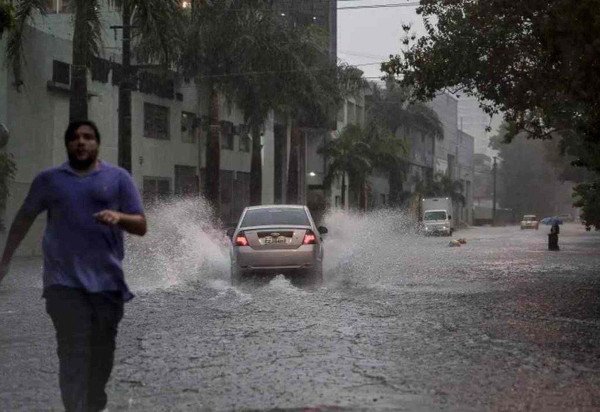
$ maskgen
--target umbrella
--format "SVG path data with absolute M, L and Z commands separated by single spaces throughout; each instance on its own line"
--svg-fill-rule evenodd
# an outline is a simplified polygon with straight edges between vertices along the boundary
M 563 224 L 563 221 L 559 218 L 555 216 L 553 217 L 547 217 L 543 218 L 540 222 L 543 224 L 548 225 L 554 225 L 555 223 L 560 225 Z

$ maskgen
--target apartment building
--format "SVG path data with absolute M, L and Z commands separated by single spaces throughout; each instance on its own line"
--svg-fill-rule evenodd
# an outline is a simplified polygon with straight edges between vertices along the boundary
M 11 222 L 35 175 L 44 169 L 66 162 L 63 135 L 68 122 L 73 27 L 66 0 L 48 0 L 49 15 L 35 17 L 32 24 L 26 28 L 23 49 L 23 84 L 16 84 L 12 70 L 6 66 L 4 52 L 0 54 L 0 121 L 11 131 L 11 137 L 5 149 L 14 155 L 17 171 L 4 217 L 7 222 Z M 192 81 L 187 82 L 175 73 L 165 78 L 146 72 L 139 75 L 132 94 L 132 175 L 147 204 L 166 197 L 197 195 L 203 183 L 208 102 L 206 91 Z M 104 28 L 102 53 L 94 62 L 88 73 L 89 118 L 97 123 L 102 136 L 101 157 L 110 163 L 118 164 L 118 89 L 120 80 L 121 34 L 108 28 L 121 24 L 120 16 L 112 1 L 102 3 L 101 16 Z M 235 220 L 248 201 L 251 146 L 241 111 L 221 101 L 221 197 L 223 221 Z M 265 202 L 273 202 L 274 144 L 274 115 L 265 124 L 263 138 L 263 198 Z M 38 254 L 44 220 L 39 218 L 19 252 L 25 255 Z M 5 51 L 7 35 L 0 40 L 0 50 Z

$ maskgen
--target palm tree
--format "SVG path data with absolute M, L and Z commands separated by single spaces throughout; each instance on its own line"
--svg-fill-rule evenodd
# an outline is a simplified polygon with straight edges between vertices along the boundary
M 244 24 L 245 32 L 238 32 L 240 47 L 248 51 L 239 61 L 238 72 L 247 74 L 232 77 L 230 81 L 223 81 L 222 88 L 224 94 L 238 105 L 243 113 L 252 138 L 252 154 L 250 184 L 250 204 L 260 204 L 262 199 L 262 183 L 261 128 L 272 109 L 281 112 L 291 112 L 293 103 L 308 90 L 323 90 L 312 85 L 318 81 L 323 81 L 323 77 L 314 77 L 311 71 L 317 52 L 318 42 L 312 38 L 309 30 L 301 26 L 293 26 L 273 12 L 264 12 L 257 14 L 255 9 L 248 8 L 241 11 L 250 15 L 255 24 Z M 322 100 L 324 96 L 319 96 L 311 92 L 313 100 Z M 242 14 L 241 18 L 250 19 Z M 268 7 L 266 2 L 262 7 Z
M 367 117 L 371 122 L 387 129 L 393 134 L 397 134 L 400 129 L 405 128 L 415 130 L 419 130 L 427 136 L 433 136 L 432 143 L 432 153 L 435 153 L 435 143 L 444 138 L 443 126 L 436 113 L 431 108 L 420 102 L 410 102 L 408 91 L 393 83 L 388 83 L 385 91 L 373 84 L 370 109 L 367 113 Z M 404 195 L 402 188 L 408 169 L 408 161 L 405 157 L 407 150 L 402 157 L 396 161 L 393 167 L 389 168 L 390 202 L 399 206 Z
M 206 170 L 204 186 L 204 197 L 211 203 L 218 213 L 220 204 L 220 94 L 227 86 L 234 76 L 242 74 L 237 68 L 250 51 L 243 49 L 242 44 L 246 45 L 244 36 L 256 21 L 251 14 L 245 12 L 253 1 L 245 2 L 238 0 L 216 0 L 212 2 L 206 2 L 202 0 L 192 0 L 190 9 L 184 16 L 184 26 L 179 63 L 185 76 L 194 79 L 198 85 L 203 84 L 208 89 L 209 99 L 209 132 L 206 141 Z M 248 19 L 240 18 L 242 15 Z
M 342 207 L 346 207 L 346 174 L 349 178 L 351 187 L 358 188 L 364 187 L 365 179 L 372 170 L 373 166 L 371 156 L 371 148 L 366 141 L 366 134 L 362 128 L 358 125 L 350 124 L 343 129 L 336 138 L 332 139 L 319 149 L 318 153 L 323 155 L 329 160 L 326 174 L 324 180 L 324 186 L 330 187 L 335 179 L 341 179 L 341 199 Z
M 1 39 L 4 31 L 12 29 L 15 26 L 14 8 L 10 3 L 4 1 L 0 1 L 0 39 Z
M 98 55 L 101 43 L 101 26 L 98 12 L 99 5 L 97 0 L 75 0 L 71 3 L 71 8 L 74 13 L 74 26 L 72 60 L 71 87 L 69 106 L 69 120 L 86 119 L 88 111 L 87 97 L 87 84 L 86 77 L 87 69 L 90 65 L 92 56 Z M 27 24 L 31 21 L 37 12 L 44 16 L 46 15 L 45 2 L 41 0 L 22 0 L 17 3 L 15 21 L 15 27 L 10 33 L 7 44 L 7 60 L 13 67 L 16 86 L 24 84 L 21 77 L 22 49 L 24 42 L 24 35 Z
M 22 0 L 17 3 L 13 27 L 9 34 L 7 42 L 6 51 L 7 63 L 12 66 L 13 71 L 17 87 L 21 86 L 23 82 L 21 75 L 22 61 L 22 52 L 24 40 L 24 34 L 28 23 L 33 20 L 37 12 L 45 17 L 46 13 L 45 2 L 42 0 Z
M 371 119 L 367 124 L 366 130 L 368 130 L 367 137 L 367 141 L 370 147 L 370 153 L 374 166 L 388 175 L 388 180 L 390 188 L 390 204 L 397 204 L 401 196 L 400 192 L 402 188 L 402 180 L 406 173 L 407 165 L 405 160 L 408 150 L 406 142 L 404 140 L 397 137 L 388 129 L 373 119 Z
M 219 140 L 219 108 L 221 95 L 241 108 L 252 137 L 251 188 L 251 203 L 256 204 L 261 202 L 262 167 L 260 133 L 263 124 L 271 110 L 278 110 L 294 120 L 290 151 L 290 183 L 287 188 L 297 188 L 297 171 L 294 167 L 294 157 L 298 152 L 300 133 L 298 126 L 307 124 L 324 123 L 338 99 L 337 66 L 326 59 L 321 32 L 314 27 L 295 27 L 289 24 L 270 11 L 272 6 L 270 0 L 217 0 L 210 2 L 195 0 L 186 16 L 184 39 L 180 63 L 186 75 L 207 86 L 209 93 L 209 115 L 210 131 L 206 143 L 206 167 L 205 196 L 214 206 L 218 206 L 219 194 L 220 145 Z M 288 195 L 288 202 L 298 197 L 292 193 Z
M 102 27 L 100 19 L 100 0 L 74 0 L 69 3 L 74 16 L 71 85 L 69 108 L 69 116 L 70 120 L 88 119 L 87 69 L 91 66 L 92 58 L 99 55 L 102 47 Z M 177 4 L 177 0 L 122 0 L 119 4 L 132 16 L 136 26 L 141 28 L 141 42 L 147 45 L 152 39 L 168 37 L 169 28 L 174 26 L 167 24 Z M 25 30 L 28 22 L 32 20 L 36 12 L 46 16 L 45 0 L 22 0 L 17 3 L 15 21 L 15 27 L 10 33 L 7 45 L 7 60 L 12 65 L 17 86 L 23 84 L 21 76 L 22 52 Z M 154 47 L 159 48 L 166 45 L 155 41 Z M 123 27 L 131 26 L 129 21 L 124 21 Z
M 417 206 L 416 212 L 419 220 L 421 218 L 422 212 L 420 209 L 421 205 L 421 199 L 428 197 L 448 197 L 452 200 L 453 204 L 460 203 L 463 207 L 466 203 L 466 199 L 462 192 L 463 192 L 463 184 L 458 180 L 453 180 L 448 174 L 442 173 L 437 173 L 432 177 L 427 177 L 424 179 L 417 180 L 415 184 L 415 189 L 413 193 L 413 201 Z

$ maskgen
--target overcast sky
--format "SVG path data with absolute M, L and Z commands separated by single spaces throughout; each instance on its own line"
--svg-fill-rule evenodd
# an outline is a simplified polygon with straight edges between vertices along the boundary
M 348 7 L 399 4 L 416 4 L 415 0 L 338 0 L 338 58 L 353 65 L 357 65 L 365 73 L 365 77 L 381 77 L 378 63 L 388 60 L 390 54 L 396 54 L 400 49 L 400 43 L 403 33 L 401 26 L 406 23 L 411 24 L 415 33 L 419 35 L 425 34 L 422 19 L 415 11 L 417 6 L 352 9 L 342 9 Z

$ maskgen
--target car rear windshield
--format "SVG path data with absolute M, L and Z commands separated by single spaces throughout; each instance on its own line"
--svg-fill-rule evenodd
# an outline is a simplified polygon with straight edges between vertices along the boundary
M 424 216 L 424 220 L 426 221 L 433 220 L 445 220 L 446 218 L 446 212 L 442 211 L 434 211 L 430 212 L 425 212 Z
M 247 211 L 242 222 L 241 227 L 246 227 L 272 225 L 294 225 L 309 226 L 310 222 L 304 209 L 298 208 L 263 208 L 259 209 L 252 209 Z
M 526 221 L 534 221 L 536 220 L 536 216 L 530 215 L 526 215 L 523 220 Z

